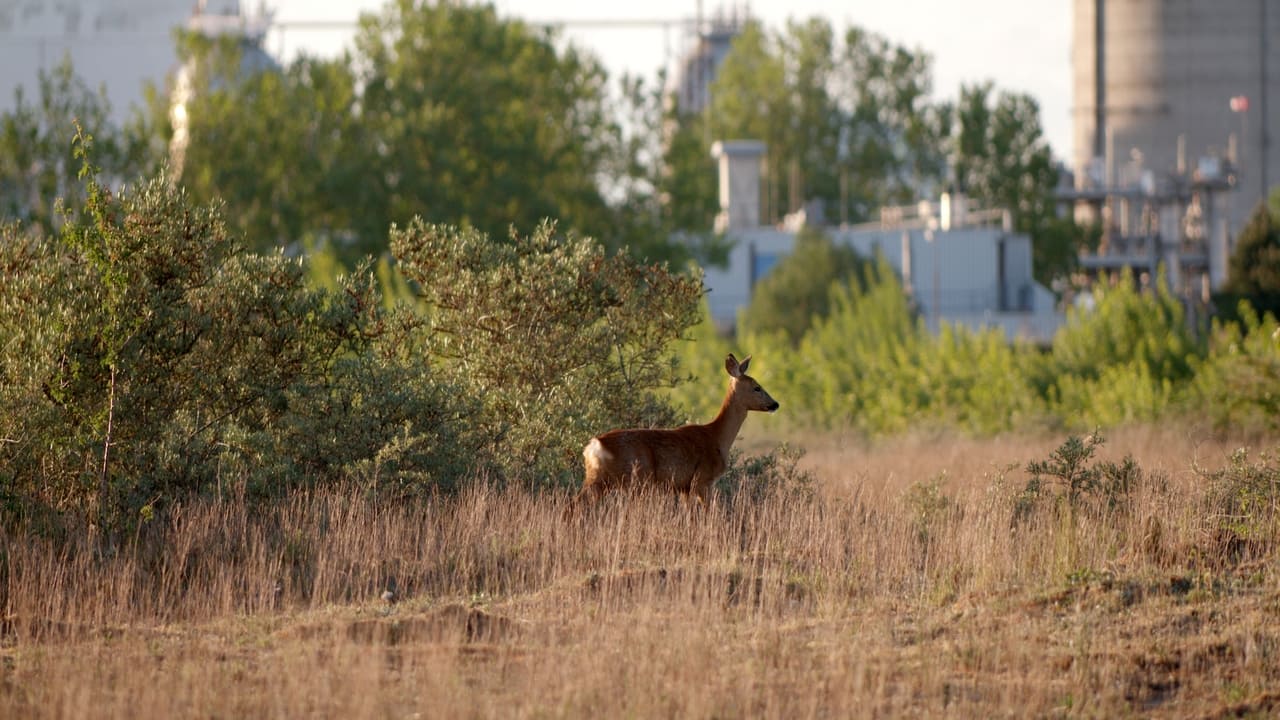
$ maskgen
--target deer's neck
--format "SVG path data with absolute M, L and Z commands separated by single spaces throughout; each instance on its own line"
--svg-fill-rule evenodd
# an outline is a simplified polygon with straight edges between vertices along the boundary
M 723 459 L 727 462 L 730 450 L 747 416 L 748 412 L 746 408 L 734 402 L 733 386 L 731 385 L 723 401 L 718 414 L 708 425 L 716 438 Z

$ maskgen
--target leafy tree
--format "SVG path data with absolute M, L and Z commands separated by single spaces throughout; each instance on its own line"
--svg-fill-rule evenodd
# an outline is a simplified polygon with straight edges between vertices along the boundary
M 839 97 L 846 116 L 840 155 L 841 172 L 847 187 L 847 209 L 850 221 L 869 220 L 878 206 L 905 203 L 935 194 L 946 165 L 941 149 L 947 126 L 946 108 L 935 106 L 927 100 L 932 90 L 931 56 L 921 51 L 913 51 L 858 27 L 846 29 L 839 75 L 846 88 Z
M 151 142 L 153 131 L 144 116 L 138 115 L 124 128 L 117 127 L 110 118 L 111 109 L 103 88 L 94 93 L 75 72 L 69 57 L 49 71 L 40 70 L 35 99 L 29 100 L 23 87 L 16 89 L 14 109 L 0 117 L 0 219 L 17 220 L 45 234 L 53 234 L 62 222 L 55 203 L 59 198 L 68 211 L 75 212 L 82 208 L 86 198 L 75 178 L 79 164 L 74 157 L 71 139 L 77 132 L 77 126 L 97 138 L 96 155 L 105 178 L 111 181 L 130 180 L 155 168 L 159 156 Z
M 764 27 L 756 22 L 748 22 L 733 42 L 732 49 L 723 62 L 712 85 L 710 102 L 703 112 L 707 114 L 708 140 L 723 138 L 750 138 L 763 140 L 766 144 L 766 186 L 772 190 L 780 180 L 777 159 L 787 157 L 788 145 L 786 116 L 788 104 L 785 68 Z M 768 222 L 775 216 L 766 205 L 761 214 L 762 221 Z
M 1236 247 L 1228 263 L 1228 277 L 1215 301 L 1225 319 L 1231 320 L 1240 319 L 1236 311 L 1239 301 L 1246 301 L 1260 313 L 1269 313 L 1280 317 L 1280 220 L 1280 213 L 1264 204 L 1259 204 L 1236 240 Z M 1280 192 L 1272 195 L 1272 203 L 1280 205 Z
M 818 230 L 805 228 L 798 236 L 792 253 L 783 259 L 755 285 L 750 305 L 745 310 L 742 320 L 745 328 L 754 333 L 782 332 L 793 345 L 798 345 L 801 339 L 813 324 L 827 315 L 831 304 L 831 289 L 834 284 L 858 283 L 868 264 L 851 247 L 835 244 L 828 235 Z
M 500 19 L 494 7 L 395 0 L 379 15 L 362 17 L 354 61 L 362 89 L 359 116 L 371 139 L 365 148 L 375 171 L 362 178 L 369 196 L 363 210 L 383 222 L 406 222 L 415 217 L 473 227 L 492 237 L 504 237 L 509 227 L 532 227 L 545 218 L 559 218 L 566 226 L 595 236 L 608 228 L 608 215 L 598 176 L 618 135 L 606 101 L 606 75 L 599 62 L 571 47 L 558 51 L 553 34 L 514 20 Z
M 626 127 L 610 173 L 617 198 L 614 202 L 613 228 L 609 236 L 611 247 L 625 247 L 636 258 L 664 260 L 679 268 L 692 259 L 705 264 L 724 264 L 730 244 L 712 233 L 711 222 L 718 208 L 716 168 L 706 138 L 704 118 L 682 112 L 665 89 L 665 77 L 662 73 L 652 85 L 639 77 L 622 77 L 620 110 Z
M 1015 230 L 1031 235 L 1035 247 L 1033 275 L 1045 284 L 1074 268 L 1080 246 L 1090 243 L 1089 230 L 1077 227 L 1069 218 L 1058 218 L 1054 193 L 1059 174 L 1043 135 L 1037 102 L 1027 95 L 1001 92 L 993 98 L 994 86 L 989 82 L 962 87 L 959 103 L 947 113 L 955 116 L 950 142 L 955 188 L 985 205 L 1004 208 L 1011 212 Z
M 349 258 L 385 243 L 386 219 L 361 210 L 369 199 L 366 137 L 357 112 L 356 80 L 347 57 L 328 61 L 302 57 L 280 71 L 247 66 L 244 45 L 229 37 L 211 39 L 189 32 L 180 37 L 180 54 L 188 62 L 191 96 L 184 105 L 188 136 L 175 162 L 181 182 L 198 202 L 226 202 L 228 219 L 251 248 L 264 251 L 296 244 L 354 244 Z
M 225 199 L 230 217 L 254 248 L 265 249 L 299 242 L 336 244 L 348 259 L 385 250 L 387 227 L 419 215 L 431 221 L 473 227 L 490 236 L 503 237 L 510 226 L 532 227 L 545 218 L 559 218 L 566 226 L 608 239 L 616 235 L 617 218 L 601 190 L 620 151 L 620 130 L 608 110 L 605 73 L 597 61 L 571 47 L 560 50 L 552 33 L 499 17 L 494 7 L 396 0 L 376 15 L 363 16 L 352 53 L 331 61 L 301 58 L 279 72 L 245 72 L 241 47 L 229 41 L 186 38 L 184 48 L 194 62 L 194 96 L 188 109 L 190 136 L 181 179 L 199 200 Z
M 1030 234 L 1036 246 L 1035 277 L 1046 282 L 1072 268 L 1079 246 L 1090 241 L 1089 233 L 1057 215 L 1053 193 L 1058 176 L 1042 132 L 1037 103 L 1026 95 L 994 91 L 991 82 L 964 87 L 957 102 L 931 103 L 931 59 L 856 26 L 837 38 L 826 20 L 814 19 L 771 33 L 756 23 L 748 23 L 734 43 L 712 87 L 712 100 L 705 117 L 712 138 L 759 138 L 767 144 L 765 222 L 770 222 L 814 199 L 821 202 L 831 220 L 868 221 L 878 207 L 911 202 L 937 193 L 949 183 L 985 204 L 1010 209 L 1016 230 Z
M 766 142 L 768 203 L 763 219 L 768 222 L 812 199 L 821 200 L 834 218 L 863 221 L 880 205 L 911 201 L 935 184 L 943 166 L 938 148 L 942 123 L 926 100 L 931 86 L 928 57 L 894 45 L 882 37 L 853 26 L 839 42 L 827 21 L 814 18 L 804 23 L 791 22 L 783 32 L 770 33 L 757 23 L 748 23 L 733 45 L 713 85 L 707 121 L 713 138 L 758 138 Z

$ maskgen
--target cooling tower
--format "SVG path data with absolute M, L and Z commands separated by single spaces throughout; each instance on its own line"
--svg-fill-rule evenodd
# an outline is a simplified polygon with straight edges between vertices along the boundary
M 1074 76 L 1074 169 L 1078 188 L 1125 185 L 1125 173 L 1140 165 L 1157 182 L 1179 171 L 1180 137 L 1183 143 L 1187 173 L 1215 171 L 1214 157 L 1236 167 L 1236 190 L 1227 194 L 1228 233 L 1233 236 L 1269 188 L 1280 182 L 1280 149 L 1274 137 L 1280 94 L 1280 2 L 1269 0 L 1074 0 L 1073 72 Z

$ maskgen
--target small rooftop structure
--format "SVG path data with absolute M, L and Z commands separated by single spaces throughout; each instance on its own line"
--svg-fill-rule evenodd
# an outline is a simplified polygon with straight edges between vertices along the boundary
M 716 232 L 757 228 L 760 224 L 760 164 L 764 156 L 765 143 L 753 140 L 716 141 L 712 147 L 712 155 L 717 161 L 719 169 L 719 199 L 720 211 L 716 217 L 714 225 Z

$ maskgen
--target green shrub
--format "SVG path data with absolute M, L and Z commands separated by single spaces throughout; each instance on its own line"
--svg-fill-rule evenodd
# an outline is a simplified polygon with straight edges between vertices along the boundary
M 732 450 L 727 470 L 716 482 L 714 489 L 724 502 L 757 504 L 768 498 L 782 496 L 811 498 L 815 490 L 815 479 L 813 475 L 799 467 L 799 462 L 804 456 L 804 450 L 784 443 L 771 451 L 760 455 L 744 456 L 737 450 Z
M 1208 487 L 1207 498 L 1208 531 L 1228 546 L 1220 549 L 1229 552 L 1237 552 L 1247 545 L 1270 548 L 1280 539 L 1280 457 L 1273 453 L 1262 453 L 1252 460 L 1247 449 L 1241 447 L 1231 455 L 1227 466 L 1216 471 L 1198 470 Z
M 853 248 L 835 243 L 824 232 L 806 227 L 797 236 L 794 249 L 754 286 L 749 306 L 743 311 L 740 326 L 752 333 L 783 332 L 792 346 L 798 345 L 805 332 L 819 319 L 828 316 L 832 305 L 830 289 L 833 285 L 856 284 L 862 279 L 869 262 L 861 258 Z
M 11 509 L 21 516 L 45 507 L 109 527 L 125 527 L 184 494 L 203 492 L 277 493 L 302 483 L 337 479 L 409 432 L 422 437 L 413 465 L 430 470 L 437 479 L 455 472 L 468 451 L 443 403 L 448 393 L 427 376 L 404 342 L 415 322 L 409 315 L 382 312 L 367 269 L 343 280 L 335 292 L 308 289 L 303 263 L 280 255 L 254 256 L 227 232 L 218 208 L 195 206 L 163 176 L 114 196 L 96 182 L 86 165 L 86 213 L 68 218 L 61 234 L 54 237 L 21 232 L 15 225 L 0 229 L 0 270 L 7 280 L 0 288 L 0 466 Z
M 1227 279 L 1214 298 L 1223 319 L 1233 322 L 1243 320 L 1245 316 L 1236 314 L 1236 309 L 1246 302 L 1260 314 L 1280 314 L 1280 192 L 1272 192 L 1268 202 L 1258 204 L 1235 240 L 1235 247 L 1228 262 Z
M 935 535 L 935 531 L 939 525 L 958 512 L 955 500 L 944 493 L 943 484 L 945 472 L 926 481 L 917 481 L 911 484 L 903 494 L 902 500 L 908 511 L 916 537 L 923 548 L 928 548 Z
M 484 458 L 502 477 L 540 485 L 573 482 L 579 477 L 581 449 L 591 436 L 616 427 L 668 425 L 675 422 L 675 411 L 655 391 L 673 384 L 680 378 L 668 346 L 698 321 L 701 279 L 669 272 L 664 266 L 640 264 L 626 255 L 607 256 L 593 240 L 556 235 L 553 224 L 544 223 L 531 235 L 496 241 L 477 231 L 429 224 L 416 219 L 407 229 L 392 229 L 392 249 L 404 274 L 418 286 L 429 312 L 429 323 L 414 337 L 423 356 L 445 378 L 478 405 L 468 424 L 480 439 Z
M 933 336 L 916 316 L 893 271 L 882 260 L 865 272 L 861 283 L 832 285 L 831 312 L 808 332 L 791 360 L 777 360 L 785 366 L 777 392 L 797 399 L 798 408 L 791 414 L 819 427 L 852 427 L 872 435 L 897 434 L 922 425 L 958 427 L 969 432 L 996 432 L 1017 427 L 1043 414 L 1043 408 L 1029 383 L 1027 366 L 1033 356 L 1009 344 L 997 329 L 978 332 L 944 324 L 938 336 Z
M 1071 519 L 1082 508 L 1112 512 L 1129 510 L 1132 496 L 1142 479 L 1142 472 L 1132 457 L 1127 455 L 1120 463 L 1105 461 L 1090 462 L 1097 448 L 1104 444 L 1105 440 L 1101 434 L 1096 432 L 1086 437 L 1071 436 L 1045 460 L 1028 462 L 1026 470 L 1031 476 L 1024 490 L 1016 499 L 1015 517 L 1026 516 L 1046 494 L 1065 507 Z
M 806 399 L 805 419 L 820 426 L 853 427 L 877 434 L 905 431 L 925 403 L 920 358 L 928 333 L 915 317 L 891 268 L 882 260 L 866 272 L 861 286 L 842 283 L 831 288 L 832 309 L 828 316 L 816 323 L 801 343 L 794 365 L 794 380 L 791 387 L 781 390 L 781 395 Z
M 1273 315 L 1260 316 L 1246 303 L 1242 302 L 1237 312 L 1241 323 L 1215 324 L 1210 343 L 1210 352 L 1197 369 L 1192 395 L 1195 407 L 1207 415 L 1218 428 L 1232 428 L 1249 431 L 1274 430 L 1280 427 L 1280 326 Z
M 1112 426 L 1125 422 L 1154 420 L 1170 410 L 1180 392 L 1194 375 L 1196 361 L 1205 354 L 1205 346 L 1187 322 L 1181 301 L 1172 295 L 1161 277 L 1154 291 L 1144 292 L 1136 288 L 1132 275 L 1127 270 L 1113 286 L 1096 289 L 1097 305 L 1091 310 L 1076 310 L 1069 314 L 1067 324 L 1055 335 L 1051 359 L 1043 367 L 1044 376 L 1036 383 L 1045 388 L 1052 410 L 1070 426 Z

